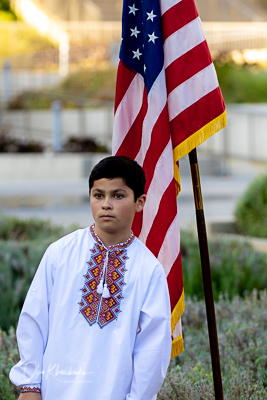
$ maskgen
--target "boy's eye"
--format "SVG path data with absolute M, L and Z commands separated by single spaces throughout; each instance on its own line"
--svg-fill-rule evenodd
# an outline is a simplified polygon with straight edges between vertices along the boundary
M 121 194 L 115 194 L 114 197 L 116 199 L 122 199 L 123 197 L 123 195 Z
M 98 193 L 97 193 L 93 196 L 97 199 L 100 199 L 104 196 L 102 194 Z

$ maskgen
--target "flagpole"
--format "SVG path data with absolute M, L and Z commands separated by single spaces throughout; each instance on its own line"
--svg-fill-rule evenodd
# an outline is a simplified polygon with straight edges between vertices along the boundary
M 221 372 L 219 349 L 217 332 L 215 311 L 211 275 L 210 263 L 206 227 L 203 206 L 203 201 L 202 197 L 200 179 L 196 149 L 194 149 L 189 153 L 189 157 L 195 204 L 198 235 L 200 253 L 203 283 L 208 327 L 210 347 L 213 374 L 213 378 L 215 397 L 216 400 L 223 400 L 223 392 Z

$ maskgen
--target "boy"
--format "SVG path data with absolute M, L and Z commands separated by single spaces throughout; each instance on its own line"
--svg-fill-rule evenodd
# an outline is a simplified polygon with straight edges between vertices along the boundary
M 104 159 L 97 164 L 92 171 L 89 180 L 90 203 L 95 224 L 88 228 L 78 230 L 62 238 L 49 246 L 39 266 L 28 293 L 20 317 L 17 332 L 17 336 L 21 359 L 10 371 L 10 380 L 21 388 L 20 400 L 154 400 L 166 374 L 171 352 L 170 307 L 165 274 L 163 268 L 152 254 L 130 231 L 135 213 L 142 211 L 146 198 L 144 193 L 145 177 L 143 170 L 136 162 L 124 157 L 112 156 Z

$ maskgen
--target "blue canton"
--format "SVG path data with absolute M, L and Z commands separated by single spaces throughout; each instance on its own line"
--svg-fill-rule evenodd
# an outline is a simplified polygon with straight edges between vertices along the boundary
M 122 20 L 122 40 L 120 52 L 120 59 L 131 68 L 143 76 L 148 93 L 163 67 L 164 60 L 163 49 L 163 44 L 161 26 L 161 16 L 159 0 L 124 0 Z

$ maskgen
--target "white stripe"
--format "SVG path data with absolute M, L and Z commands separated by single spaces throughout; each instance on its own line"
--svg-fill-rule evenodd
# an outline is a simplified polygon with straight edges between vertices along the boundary
M 116 154 L 128 132 L 136 118 L 142 106 L 143 98 L 144 85 L 144 81 L 142 75 L 136 74 L 119 105 L 116 111 L 114 121 L 113 134 L 112 153 Z
M 155 82 L 148 95 L 148 109 L 145 117 L 143 122 L 142 131 L 142 141 L 139 152 L 136 157 L 135 160 L 142 166 L 148 149 L 151 143 L 151 139 L 152 131 L 158 119 L 158 118 L 166 104 L 167 98 L 165 72 L 164 67 L 159 74 Z
M 205 40 L 205 35 L 201 21 L 199 17 L 198 17 L 168 37 L 164 43 L 164 64 L 166 68 L 174 61 L 181 56 Z
M 218 87 L 219 85 L 214 65 L 213 63 L 208 66 L 177 87 L 169 94 L 168 99 L 168 104 L 170 121 L 178 115 L 187 108 L 212 91 Z
M 172 7 L 182 1 L 183 0 L 160 0 L 161 15 L 162 15 Z
M 179 319 L 179 320 L 175 326 L 174 331 L 172 334 L 173 338 L 174 339 L 180 337 L 182 334 L 182 328 L 181 319 Z
M 150 230 L 158 211 L 160 202 L 163 195 L 166 190 L 171 182 L 173 178 L 173 162 L 172 143 L 170 139 L 167 145 L 163 151 L 155 167 L 153 178 L 147 192 L 147 200 L 144 208 L 143 215 L 143 220 L 142 229 L 140 235 L 140 239 L 145 243 Z
M 178 216 L 177 213 L 166 234 L 157 258 L 161 263 L 164 267 L 166 275 L 168 275 L 173 265 L 179 254 L 180 250 L 180 229 Z

